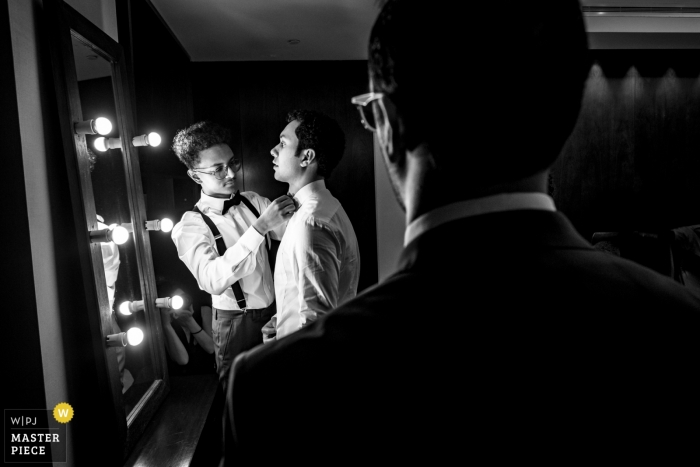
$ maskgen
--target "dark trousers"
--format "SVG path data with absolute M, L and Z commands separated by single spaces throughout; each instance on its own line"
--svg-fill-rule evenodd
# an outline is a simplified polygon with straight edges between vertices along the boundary
M 276 307 L 274 301 L 269 307 L 262 309 L 250 309 L 245 312 L 238 310 L 224 310 L 213 308 L 213 320 L 212 327 L 216 358 L 217 370 L 219 378 L 225 389 L 228 371 L 233 361 L 238 354 L 263 343 L 261 329 L 272 317 L 276 312 Z

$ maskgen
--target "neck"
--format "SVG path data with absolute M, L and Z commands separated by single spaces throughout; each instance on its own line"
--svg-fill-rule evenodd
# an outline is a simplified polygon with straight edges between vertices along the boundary
M 448 181 L 437 175 L 433 158 L 425 145 L 420 145 L 413 151 L 407 152 L 404 182 L 400 187 L 406 211 L 406 225 L 426 213 L 442 206 L 467 199 L 475 199 L 502 193 L 535 192 L 547 193 L 548 169 L 519 180 L 472 189 L 464 186 L 458 186 L 454 181 Z
M 312 175 L 314 176 L 309 176 L 303 177 L 299 180 L 289 183 L 289 193 L 296 194 L 300 189 L 309 184 L 320 180 L 324 180 L 323 176 Z
M 208 193 L 206 189 L 202 189 L 203 193 L 211 197 L 225 199 L 230 199 L 232 195 L 232 193 L 225 194 L 223 193 Z

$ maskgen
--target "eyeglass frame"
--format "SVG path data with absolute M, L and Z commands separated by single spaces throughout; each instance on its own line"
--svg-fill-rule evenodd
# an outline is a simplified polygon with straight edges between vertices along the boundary
M 235 173 L 242 168 L 242 161 L 234 157 L 234 167 L 237 161 L 239 165 L 238 170 L 233 170 L 230 160 L 228 164 L 223 164 L 221 169 L 224 176 L 220 178 L 216 176 L 216 173 L 220 171 L 218 169 L 213 172 L 205 172 L 200 169 L 189 169 L 194 172 L 206 174 L 214 176 L 218 180 L 224 180 L 228 175 L 228 171 L 230 167 L 233 171 Z M 209 167 L 202 169 L 208 169 L 216 166 L 217 165 Z
M 368 105 L 377 100 L 383 98 L 386 94 L 379 92 L 371 92 L 355 96 L 351 98 L 351 103 L 355 105 L 359 112 L 361 117 L 361 121 L 365 129 L 372 132 L 376 132 L 377 128 L 370 126 L 365 115 L 365 109 Z M 371 107 L 369 110 L 372 111 Z

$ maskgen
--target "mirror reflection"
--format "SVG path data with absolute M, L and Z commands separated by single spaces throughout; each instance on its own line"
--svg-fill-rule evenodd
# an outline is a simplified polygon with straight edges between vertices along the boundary
M 120 305 L 126 302 L 135 302 L 143 300 L 133 237 L 133 218 L 129 203 L 128 188 L 120 136 L 114 95 L 111 64 L 92 48 L 73 36 L 72 41 L 83 119 L 106 119 L 113 124 L 111 131 L 105 134 L 90 134 L 86 135 L 95 208 L 99 229 L 123 230 L 129 236 L 122 243 L 114 234 L 114 241 L 101 242 L 105 282 L 97 286 L 106 288 L 109 301 L 111 328 L 111 335 L 126 333 L 124 340 L 128 345 L 109 347 L 116 353 L 127 418 L 155 379 L 154 367 L 147 346 L 140 341 L 149 337 L 145 333 L 147 327 L 143 309 L 127 314 L 118 312 Z

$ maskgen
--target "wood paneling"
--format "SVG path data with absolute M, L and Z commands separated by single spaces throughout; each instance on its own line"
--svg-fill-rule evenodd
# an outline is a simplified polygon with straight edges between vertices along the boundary
M 278 143 L 280 133 L 286 125 L 286 115 L 291 109 L 304 108 L 320 111 L 337 120 L 346 135 L 346 151 L 340 164 L 326 182 L 333 195 L 339 199 L 351 220 L 358 239 L 361 257 L 360 290 L 377 283 L 376 222 L 375 213 L 373 148 L 372 135 L 362 128 L 355 108 L 350 103 L 350 97 L 367 91 L 366 61 L 349 62 L 220 62 L 192 64 L 192 89 L 194 104 L 194 121 L 211 120 L 232 129 L 232 150 L 243 159 L 243 188 L 273 199 L 286 193 L 288 186 L 273 179 L 270 150 Z
M 700 134 L 697 130 L 700 126 L 700 52 L 692 50 L 674 51 L 599 51 L 593 51 L 595 62 L 587 81 L 582 109 L 577 125 L 553 169 L 555 189 L 554 197 L 558 208 L 565 213 L 584 236 L 589 239 L 594 231 L 640 230 L 652 232 L 700 222 L 700 210 L 696 207 L 700 195 Z
M 176 190 L 182 187 L 182 178 L 186 176 L 184 167 L 169 149 L 176 132 L 192 123 L 192 99 L 190 91 L 190 66 L 189 57 L 147 0 L 122 0 L 117 3 L 120 42 L 125 48 L 133 74 L 135 90 L 136 126 L 140 134 L 156 131 L 162 138 L 161 146 L 140 148 L 139 155 L 148 219 L 157 219 L 167 217 L 177 223 L 185 209 L 191 209 L 195 201 L 189 191 L 184 195 Z M 169 233 L 151 232 L 150 237 L 153 259 L 156 276 L 164 276 L 187 289 L 197 288 L 196 283 L 187 269 L 179 259 Z M 187 184 L 187 189 L 191 191 L 192 187 Z

